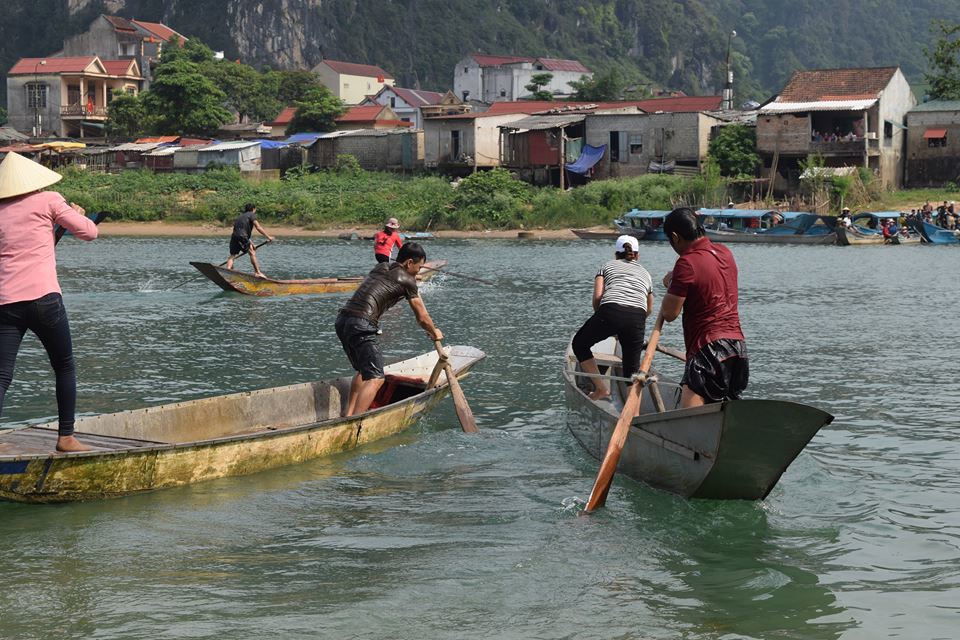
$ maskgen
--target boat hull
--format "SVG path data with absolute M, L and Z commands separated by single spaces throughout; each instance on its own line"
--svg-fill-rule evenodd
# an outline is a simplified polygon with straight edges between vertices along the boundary
M 618 231 L 600 231 L 588 229 L 570 229 L 579 239 L 591 239 L 614 240 L 625 234 Z M 634 229 L 628 234 L 641 240 L 644 235 L 643 229 Z
M 647 227 L 639 228 L 635 228 L 620 222 L 614 222 L 620 234 L 634 235 L 640 239 L 650 241 L 667 241 L 667 235 L 659 228 Z
M 363 281 L 363 277 L 325 278 L 290 280 L 276 280 L 230 269 L 208 263 L 190 262 L 196 269 L 222 289 L 226 291 L 262 297 L 269 296 L 323 294 L 355 291 Z M 432 261 L 426 263 L 425 267 L 417 276 L 418 281 L 427 281 L 438 272 L 430 269 L 441 269 L 448 263 L 444 261 Z
M 649 486 L 688 498 L 762 500 L 768 495 L 789 465 L 818 431 L 834 417 L 816 408 L 793 402 L 770 400 L 736 400 L 688 409 L 679 409 L 680 388 L 678 384 L 661 380 L 660 388 L 667 411 L 657 414 L 648 393 L 644 393 L 640 416 L 634 419 L 619 462 L 618 471 Z M 575 360 L 569 352 L 564 373 L 569 429 L 588 454 L 600 461 L 604 455 L 619 416 L 619 404 L 592 401 L 576 383 L 577 378 L 572 375 Z
M 924 221 L 920 221 L 914 224 L 914 229 L 922 235 L 924 241 L 931 244 L 956 244 L 960 243 L 960 237 L 955 231 L 942 228 L 934 224 Z
M 754 233 L 722 230 L 706 229 L 706 235 L 712 241 L 726 243 L 752 243 L 777 244 L 833 245 L 837 243 L 837 233 L 820 234 L 816 235 L 794 234 Z
M 435 405 L 449 390 L 445 374 L 440 374 L 439 385 L 430 389 L 396 386 L 414 394 L 359 416 L 339 418 L 349 391 L 351 377 L 314 382 L 78 419 L 76 426 L 78 438 L 92 445 L 111 449 L 61 455 L 52 451 L 57 435 L 53 424 L 0 433 L 0 499 L 28 503 L 49 503 L 102 499 L 233 476 L 245 475 L 343 452 L 400 432 Z M 385 367 L 388 374 L 418 378 L 426 382 L 438 359 L 435 352 Z M 452 347 L 450 361 L 460 379 L 485 355 L 470 347 Z
M 841 246 L 848 246 L 878 244 L 884 244 L 885 241 L 881 233 L 867 234 L 859 233 L 851 227 L 844 227 L 841 225 L 837 225 L 836 233 L 837 235 L 837 244 Z

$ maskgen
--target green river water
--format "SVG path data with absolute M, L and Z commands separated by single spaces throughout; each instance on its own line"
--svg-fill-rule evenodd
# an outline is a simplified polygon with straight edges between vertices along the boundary
M 804 401 L 834 413 L 836 420 L 815 437 L 764 503 L 686 501 L 618 476 L 604 510 L 586 518 L 580 513 L 597 468 L 567 433 L 560 364 L 568 338 L 589 314 L 593 274 L 612 251 L 608 242 L 445 240 L 425 244 L 430 257 L 449 259 L 451 269 L 496 280 L 494 288 L 444 275 L 423 287 L 425 303 L 451 344 L 472 344 L 489 355 L 463 386 L 483 433 L 463 435 L 449 400 L 398 437 L 340 456 L 267 473 L 94 503 L 39 506 L 0 503 L 0 638 L 922 638 L 960 638 L 960 392 L 957 387 L 960 250 L 955 247 L 732 247 L 741 269 L 741 314 L 751 357 L 750 396 Z M 188 260 L 222 261 L 227 247 L 224 240 L 104 238 L 88 245 L 69 238 L 58 247 L 61 280 L 73 331 L 80 377 L 79 412 L 105 412 L 341 375 L 349 370 L 332 328 L 343 295 L 263 299 L 224 294 L 201 277 L 174 291 L 168 289 L 192 275 Z M 372 265 L 368 243 L 289 238 L 261 250 L 264 269 L 275 278 L 362 274 Z M 52 374 L 37 340 L 25 340 L 3 416 L 4 426 L 55 414 Z M 385 317 L 383 338 L 388 361 L 427 351 L 432 346 L 402 307 Z M 641 245 L 641 259 L 658 281 L 676 258 L 666 243 Z M 665 344 L 683 346 L 678 322 L 665 329 Z M 654 364 L 676 376 L 678 364 L 659 354 Z

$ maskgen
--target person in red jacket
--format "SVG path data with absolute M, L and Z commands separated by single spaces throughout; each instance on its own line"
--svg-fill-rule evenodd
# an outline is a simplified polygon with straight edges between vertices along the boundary
M 400 247 L 404 244 L 398 230 L 400 226 L 397 218 L 390 218 L 385 224 L 383 230 L 378 232 L 374 238 L 374 252 L 377 263 L 389 262 L 391 255 L 394 246 Z
M 679 256 L 672 271 L 665 276 L 663 283 L 668 291 L 662 302 L 660 312 L 666 322 L 673 322 L 681 313 L 686 351 L 686 365 L 682 385 L 681 409 L 740 398 L 747 385 L 749 372 L 747 351 L 738 313 L 738 270 L 732 252 L 722 244 L 710 242 L 692 209 L 680 208 L 672 211 L 664 220 L 663 228 L 672 247 Z

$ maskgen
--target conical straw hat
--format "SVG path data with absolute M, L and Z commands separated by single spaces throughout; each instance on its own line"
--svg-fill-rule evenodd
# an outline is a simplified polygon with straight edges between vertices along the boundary
M 9 152 L 0 165 L 0 199 L 9 198 L 25 194 L 51 186 L 62 179 L 61 175 L 45 167 L 14 152 Z

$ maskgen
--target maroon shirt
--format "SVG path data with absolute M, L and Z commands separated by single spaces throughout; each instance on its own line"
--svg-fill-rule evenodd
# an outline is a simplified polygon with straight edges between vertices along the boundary
M 723 244 L 715 244 L 705 237 L 693 243 L 687 251 L 679 257 L 674 267 L 672 279 L 668 293 L 685 299 L 683 306 L 683 322 L 684 337 L 688 359 L 709 343 L 724 338 L 743 340 L 738 311 L 738 270 L 731 251 Z

